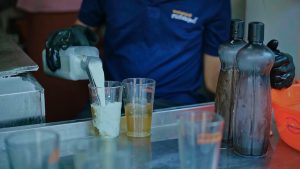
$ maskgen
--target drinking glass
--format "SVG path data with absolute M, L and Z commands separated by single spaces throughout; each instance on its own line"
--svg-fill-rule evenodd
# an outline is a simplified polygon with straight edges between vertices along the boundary
M 92 122 L 97 134 L 105 138 L 113 138 L 119 136 L 120 128 L 121 111 L 122 103 L 122 90 L 123 88 L 121 82 L 115 81 L 105 81 L 104 87 L 95 87 L 90 84 L 88 85 L 89 89 L 91 106 L 92 118 Z
M 223 118 L 219 115 L 215 113 L 209 112 L 194 111 L 190 112 L 186 112 L 180 116 L 179 121 L 179 142 L 180 164 L 180 169 L 216 169 L 218 166 L 218 162 L 220 151 L 220 144 L 222 137 L 224 122 Z
M 75 169 L 130 169 L 130 153 L 124 148 L 123 150 L 116 139 L 109 139 L 89 138 L 85 138 L 87 139 L 82 139 L 78 140 L 75 148 L 74 159 Z
M 38 130 L 31 131 L 16 132 L 10 135 L 5 138 L 6 152 L 7 150 L 10 166 L 11 169 L 58 169 L 59 153 L 59 138 L 58 134 L 53 131 L 43 130 L 44 131 Z
M 151 132 L 151 125 L 152 119 L 153 105 L 155 89 L 155 80 L 146 78 L 129 78 L 122 81 L 124 89 L 124 95 L 123 99 L 125 111 L 127 126 L 127 136 L 136 137 L 145 137 L 150 136 Z

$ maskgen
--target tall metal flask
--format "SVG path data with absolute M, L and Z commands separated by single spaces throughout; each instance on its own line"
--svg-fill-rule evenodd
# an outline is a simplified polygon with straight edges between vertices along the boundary
M 231 39 L 227 42 L 223 43 L 219 48 L 219 55 L 221 63 L 221 68 L 218 80 L 216 95 L 215 106 L 215 111 L 221 115 L 224 119 L 224 129 L 222 143 L 221 147 L 232 147 L 232 122 L 234 99 L 235 91 L 237 74 L 238 74 L 236 59 L 237 52 L 243 47 L 247 44 L 243 39 L 244 35 L 244 21 L 237 19 L 231 21 Z
M 269 137 L 271 117 L 270 76 L 270 71 L 274 63 L 274 55 L 270 49 L 263 44 L 264 36 L 264 24 L 260 22 L 250 22 L 248 29 L 248 39 L 249 43 L 238 52 L 237 57 L 237 63 L 239 71 L 239 76 L 237 82 L 237 87 L 234 110 L 233 125 L 234 125 L 233 132 L 233 148 L 236 153 L 246 156 L 262 156 L 266 154 L 269 144 Z

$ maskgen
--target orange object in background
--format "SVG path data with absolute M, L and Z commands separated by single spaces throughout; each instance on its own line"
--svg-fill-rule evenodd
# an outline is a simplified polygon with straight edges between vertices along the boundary
M 271 158 L 270 164 L 268 168 L 269 169 L 298 169 L 300 165 L 300 152 L 292 148 L 286 144 L 281 140 L 279 140 L 279 141 L 275 148 Z
M 290 87 L 286 89 L 278 90 L 272 89 L 272 105 L 274 110 L 276 125 L 281 139 L 287 144 L 297 150 L 300 151 L 300 84 L 295 83 Z

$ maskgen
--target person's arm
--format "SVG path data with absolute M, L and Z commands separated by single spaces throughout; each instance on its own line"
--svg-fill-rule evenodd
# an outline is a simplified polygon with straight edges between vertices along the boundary
M 204 46 L 203 63 L 204 81 L 206 89 L 211 92 L 215 94 L 218 80 L 219 73 L 221 65 L 220 60 L 218 56 L 218 49 L 221 43 L 225 42 L 229 39 L 230 25 L 231 17 L 230 2 L 229 0 L 224 0 L 216 3 L 215 14 L 208 21 L 205 25 L 204 36 Z
M 92 30 L 94 30 L 103 23 L 104 17 L 104 13 L 102 1 L 98 0 L 83 0 L 81 6 L 78 17 L 78 19 L 73 26 L 66 28 L 57 30 L 49 34 L 47 39 L 45 49 L 46 47 L 46 61 L 47 65 L 51 71 L 55 71 L 61 67 L 59 52 L 60 49 L 66 50 L 70 46 L 94 46 L 98 43 L 99 39 L 98 35 Z
M 74 24 L 74 25 L 78 25 L 89 28 L 90 29 L 93 31 L 96 31 L 97 27 L 90 26 L 86 24 L 81 21 L 79 20 L 81 19 L 77 19 Z
M 220 69 L 221 65 L 219 57 L 208 55 L 210 54 L 204 54 L 204 80 L 206 87 L 210 92 L 215 93 L 216 91 L 217 83 Z

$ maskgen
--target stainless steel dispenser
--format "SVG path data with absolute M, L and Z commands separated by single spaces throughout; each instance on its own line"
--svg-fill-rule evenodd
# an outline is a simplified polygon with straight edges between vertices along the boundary
M 44 90 L 34 77 L 29 73 L 33 71 L 37 71 L 39 67 L 10 39 L 6 35 L 0 31 L 0 128 L 9 127 L 32 124 L 41 123 L 45 121 L 45 111 Z

